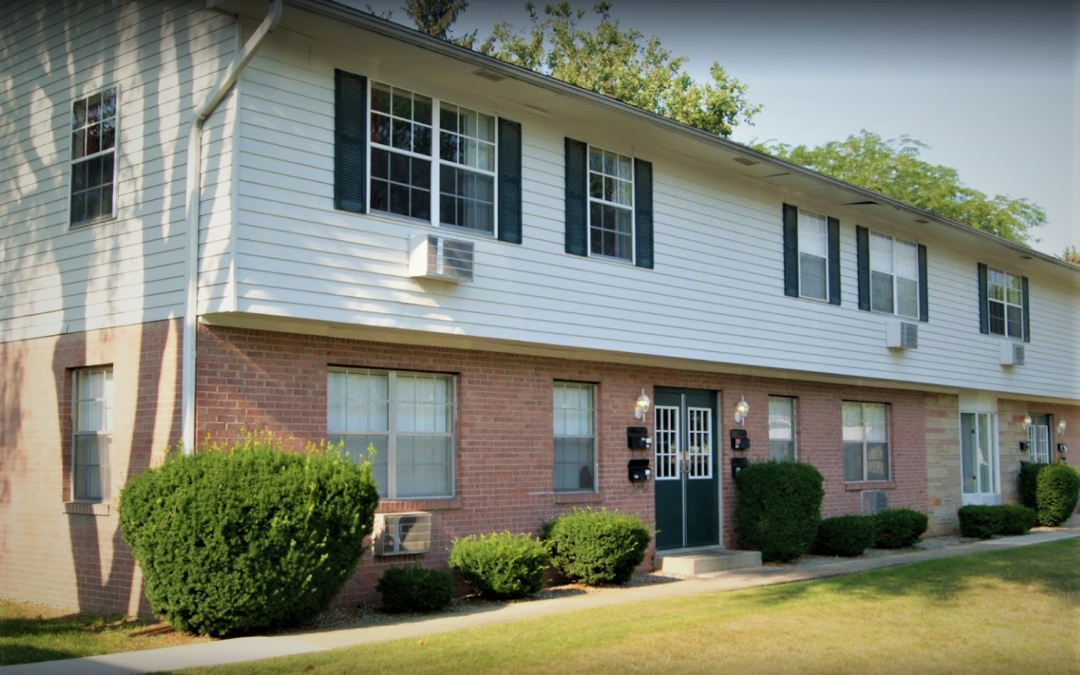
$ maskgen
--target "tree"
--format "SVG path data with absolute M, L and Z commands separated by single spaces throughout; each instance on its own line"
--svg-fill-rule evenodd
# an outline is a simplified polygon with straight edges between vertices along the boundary
M 887 141 L 865 129 L 841 142 L 832 141 L 813 148 L 776 143 L 771 145 L 758 143 L 755 148 L 800 165 L 984 231 L 1026 245 L 1031 237 L 1030 230 L 1045 223 L 1046 217 L 1042 208 L 1026 200 L 997 195 L 991 197 L 962 183 L 956 170 L 945 166 L 931 164 L 920 159 L 920 151 L 930 146 L 906 135 Z
M 731 76 L 715 61 L 711 68 L 711 81 L 699 85 L 683 69 L 689 57 L 671 55 L 655 37 L 647 39 L 640 31 L 620 28 L 619 21 L 610 19 L 610 2 L 600 2 L 593 7 L 600 22 L 592 31 L 579 27 L 586 11 L 572 9 L 568 2 L 545 6 L 542 19 L 531 0 L 525 4 L 532 26 L 526 33 L 507 21 L 495 24 L 491 34 L 478 48 L 482 53 L 593 91 L 705 131 L 727 137 L 737 124 L 749 122 L 762 106 L 749 103 L 745 97 L 747 86 Z M 450 27 L 467 5 L 466 0 L 407 0 L 405 10 L 418 30 L 471 48 L 475 47 L 475 32 L 458 39 L 448 38 Z
M 1062 259 L 1075 265 L 1080 265 L 1080 249 L 1079 251 L 1075 245 L 1071 247 L 1066 247 L 1061 257 Z

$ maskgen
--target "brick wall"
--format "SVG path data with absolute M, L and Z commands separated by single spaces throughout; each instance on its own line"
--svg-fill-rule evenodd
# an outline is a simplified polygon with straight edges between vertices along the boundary
M 179 321 L 147 324 L 0 344 L 0 479 L 0 597 L 101 612 L 147 612 L 139 572 L 118 530 L 115 499 L 130 473 L 139 471 L 179 436 Z M 112 365 L 115 396 L 111 451 L 111 496 L 101 504 L 71 504 L 71 408 L 73 368 Z
M 962 484 L 959 427 L 959 398 L 954 395 L 927 394 L 926 399 L 927 486 L 929 501 L 929 535 L 940 535 L 954 533 L 958 527 L 957 511 L 961 505 L 961 490 Z
M 1003 503 L 1019 503 L 1019 474 L 1021 461 L 1027 461 L 1028 455 L 1019 451 L 1019 441 L 1028 441 L 1029 435 L 1023 424 L 1025 415 L 1051 415 L 1050 445 L 1053 461 L 1063 460 L 1072 467 L 1080 467 L 1080 406 L 1067 406 L 1012 399 L 998 399 L 999 441 L 1001 456 L 1001 482 Z M 1058 434 L 1055 427 L 1060 420 L 1065 420 L 1067 425 L 1063 434 Z M 1056 449 L 1059 443 L 1065 443 L 1070 450 L 1064 455 L 1058 453 Z

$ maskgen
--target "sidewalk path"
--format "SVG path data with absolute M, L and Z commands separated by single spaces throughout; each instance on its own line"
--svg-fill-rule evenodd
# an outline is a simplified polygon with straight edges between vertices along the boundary
M 124 675 L 264 659 L 420 636 L 632 602 L 664 599 L 839 576 L 915 562 L 1025 546 L 1080 536 L 1080 526 L 884 557 L 862 558 L 804 567 L 770 567 L 714 573 L 689 580 L 631 588 L 610 593 L 585 594 L 573 597 L 514 603 L 491 609 L 482 609 L 429 619 L 406 620 L 399 623 L 351 628 L 344 628 L 282 636 L 240 638 L 146 651 L 0 667 L 0 675 Z

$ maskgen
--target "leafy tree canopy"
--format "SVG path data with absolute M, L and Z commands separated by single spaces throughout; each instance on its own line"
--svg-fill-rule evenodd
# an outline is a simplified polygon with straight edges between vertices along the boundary
M 1066 261 L 1076 265 L 1080 265 L 1080 249 L 1079 251 L 1075 245 L 1071 247 L 1066 247 L 1061 258 Z
M 457 38 L 451 36 L 451 27 L 461 13 L 465 11 L 468 6 L 467 0 L 406 0 L 403 10 L 413 23 L 417 30 L 433 37 L 449 41 L 471 49 L 474 45 L 476 37 L 476 31 Z
M 759 150 L 839 179 L 1018 243 L 1027 244 L 1031 236 L 1030 230 L 1043 224 L 1047 218 L 1043 209 L 1025 199 L 1016 199 L 1001 195 L 989 196 L 962 183 L 956 170 L 945 166 L 931 164 L 920 159 L 920 151 L 930 146 L 906 135 L 896 139 L 886 140 L 863 129 L 859 135 L 853 135 L 841 142 L 833 141 L 811 148 L 805 145 L 793 146 L 781 143 L 753 145 Z

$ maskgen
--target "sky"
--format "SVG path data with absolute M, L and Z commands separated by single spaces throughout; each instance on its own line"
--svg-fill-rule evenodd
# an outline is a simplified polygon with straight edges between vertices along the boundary
M 734 2 L 612 0 L 611 15 L 621 26 L 657 36 L 672 54 L 691 57 L 686 69 L 697 80 L 706 82 L 712 61 L 719 62 L 731 76 L 748 85 L 747 100 L 764 106 L 751 125 L 739 124 L 730 139 L 742 143 L 761 141 L 813 146 L 844 139 L 865 129 L 889 140 L 906 134 L 931 146 L 921 152 L 922 160 L 955 168 L 964 184 L 985 193 L 1027 199 L 1045 209 L 1048 223 L 1034 231 L 1033 248 L 1058 256 L 1068 246 L 1080 246 L 1080 0 L 997 1 L 929 0 L 829 0 L 746 0 Z M 478 29 L 483 39 L 495 21 L 508 21 L 523 29 L 529 25 L 523 0 L 472 0 L 453 28 L 454 35 Z M 393 20 L 408 24 L 401 0 L 342 1 L 381 12 L 391 10 Z M 592 15 L 590 0 L 570 3 Z

